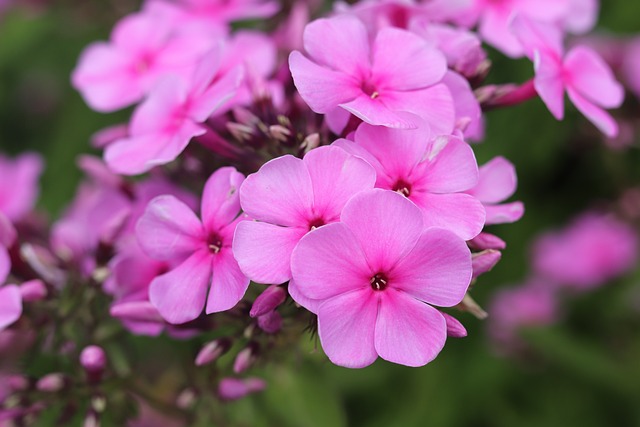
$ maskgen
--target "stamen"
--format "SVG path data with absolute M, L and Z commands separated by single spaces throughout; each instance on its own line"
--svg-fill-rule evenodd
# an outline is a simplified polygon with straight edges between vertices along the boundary
M 386 276 L 382 273 L 378 273 L 370 279 L 370 283 L 373 290 L 377 291 L 381 291 L 387 288 L 388 282 L 388 280 Z

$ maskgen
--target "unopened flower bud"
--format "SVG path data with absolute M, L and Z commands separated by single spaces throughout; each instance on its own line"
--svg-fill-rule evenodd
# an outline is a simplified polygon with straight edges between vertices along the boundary
M 126 302 L 113 305 L 110 310 L 111 316 L 122 320 L 159 323 L 164 323 L 164 321 L 155 307 L 148 301 L 136 301 L 132 302 Z
M 280 331 L 282 326 L 282 318 L 279 313 L 275 311 L 269 312 L 269 313 L 259 316 L 257 322 L 260 329 L 269 334 L 274 334 Z
M 258 344 L 252 341 L 246 348 L 239 352 L 234 361 L 233 369 L 234 373 L 239 374 L 245 371 L 250 368 L 255 361 L 258 350 Z
M 441 313 L 445 319 L 446 323 L 447 331 L 447 336 L 457 338 L 467 337 L 467 332 L 463 325 L 454 317 L 446 313 L 442 312 Z
M 36 389 L 43 392 L 50 392 L 52 393 L 60 391 L 66 386 L 67 380 L 65 376 L 61 373 L 53 373 L 44 376 L 37 381 L 36 385 Z
M 44 299 L 47 295 L 47 290 L 45 284 L 40 280 L 36 279 L 34 280 L 28 281 L 21 284 L 19 288 L 21 296 L 23 301 L 29 302 L 38 301 Z
M 225 378 L 220 381 L 218 389 L 218 393 L 221 399 L 226 400 L 235 400 L 240 399 L 250 394 L 264 390 L 266 388 L 266 384 L 264 380 L 257 378 L 238 379 L 232 378 Z
M 501 258 L 501 252 L 497 250 L 489 249 L 481 252 L 475 253 L 472 255 L 472 259 L 473 277 L 475 278 L 491 270 L 498 262 Z
M 99 382 L 106 366 L 107 360 L 104 350 L 100 347 L 93 345 L 85 348 L 80 355 L 80 363 L 86 371 L 90 382 Z
M 503 240 L 496 236 L 488 233 L 482 232 L 473 239 L 468 242 L 469 245 L 472 249 L 481 250 L 489 249 L 502 250 L 506 248 L 506 244 Z
M 282 286 L 274 285 L 270 286 L 259 295 L 254 302 L 249 315 L 254 318 L 271 312 L 284 302 L 286 298 L 286 292 Z
M 195 366 L 203 366 L 207 364 L 211 363 L 216 360 L 230 349 L 231 345 L 231 341 L 226 338 L 222 338 L 210 342 L 204 345 L 198 354 L 195 361 Z

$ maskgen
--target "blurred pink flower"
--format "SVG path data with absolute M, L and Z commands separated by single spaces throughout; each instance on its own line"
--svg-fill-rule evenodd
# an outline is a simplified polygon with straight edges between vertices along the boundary
M 0 214 L 4 214 L 10 221 L 14 223 L 21 220 L 33 209 L 39 193 L 38 183 L 43 167 L 43 161 L 39 154 L 32 153 L 25 153 L 13 159 L 0 154 Z
M 15 285 L 0 286 L 0 332 L 12 324 L 19 319 L 22 314 L 22 298 L 19 287 Z
M 396 193 L 388 190 L 375 189 L 358 193 L 345 205 L 339 222 L 322 227 L 307 234 L 293 251 L 291 266 L 294 280 L 300 292 L 307 298 L 318 301 L 318 332 L 324 351 L 332 362 L 345 367 L 359 368 L 371 365 L 379 356 L 389 361 L 409 366 L 421 366 L 433 360 L 444 346 L 447 334 L 447 323 L 444 316 L 430 304 L 446 307 L 454 306 L 462 300 L 470 283 L 472 273 L 470 252 L 464 241 L 449 231 L 436 228 L 424 229 L 421 212 L 413 203 Z
M 140 245 L 149 257 L 162 261 L 173 261 L 181 263 L 166 273 L 155 278 L 150 285 L 150 299 L 165 320 L 173 324 L 180 324 L 196 319 L 206 305 L 206 314 L 228 310 L 236 305 L 244 295 L 250 281 L 241 272 L 231 250 L 233 235 L 237 224 L 245 218 L 239 217 L 240 205 L 238 190 L 245 177 L 230 166 L 218 169 L 208 180 L 203 191 L 201 210 L 202 222 L 187 205 L 171 195 L 159 196 L 150 202 L 145 213 L 138 222 L 136 233 Z

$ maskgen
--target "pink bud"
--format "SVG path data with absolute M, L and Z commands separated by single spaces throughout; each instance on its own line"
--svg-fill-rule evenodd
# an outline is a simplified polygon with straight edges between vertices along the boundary
M 46 298 L 47 294 L 47 290 L 45 284 L 40 280 L 36 279 L 34 280 L 28 281 L 21 284 L 19 288 L 23 301 L 30 302 L 38 301 Z
M 492 249 L 488 249 L 481 252 L 475 253 L 472 256 L 473 277 L 475 278 L 491 270 L 498 262 L 501 258 L 501 252 L 497 250 Z
M 254 318 L 260 316 L 261 316 L 274 310 L 286 300 L 286 292 L 283 287 L 275 285 L 270 286 L 257 297 L 250 311 L 250 316 Z
M 80 355 L 80 363 L 87 372 L 90 378 L 90 379 L 98 381 L 106 366 L 107 362 L 106 354 L 102 348 L 94 345 L 84 348 Z
M 258 348 L 257 343 L 250 343 L 246 348 L 239 352 L 234 361 L 233 369 L 234 373 L 239 374 L 245 371 L 250 368 L 255 361 Z
M 256 378 L 239 379 L 229 378 L 225 378 L 220 381 L 218 389 L 218 393 L 221 399 L 226 400 L 235 400 L 240 399 L 250 394 L 264 390 L 266 388 L 266 384 L 262 379 Z
M 482 250 L 488 249 L 492 249 L 501 250 L 506 248 L 506 244 L 503 240 L 496 236 L 488 233 L 482 232 L 477 236 L 473 239 L 468 242 L 469 246 L 473 249 Z
M 466 337 L 467 333 L 466 329 L 457 319 L 450 315 L 442 312 L 443 317 L 445 318 L 447 329 L 447 335 L 451 337 L 458 338 Z
M 37 390 L 44 392 L 57 392 L 61 390 L 65 387 L 66 383 L 66 379 L 64 375 L 60 373 L 53 373 L 45 376 L 41 378 L 37 381 L 36 386 Z
M 280 331 L 282 324 L 282 318 L 279 313 L 275 311 L 268 312 L 269 313 L 259 316 L 257 322 L 260 329 L 269 334 L 274 334 Z
M 11 375 L 5 380 L 10 390 L 15 391 L 26 391 L 29 387 L 29 380 L 25 376 L 19 375 Z
M 198 354 L 195 361 L 195 366 L 203 366 L 212 362 L 216 360 L 221 356 L 227 352 L 231 346 L 231 341 L 225 338 L 221 338 L 210 342 L 204 345 Z
M 134 301 L 132 302 L 126 302 L 113 305 L 110 310 L 111 316 L 123 320 L 146 322 L 164 323 L 164 321 L 154 306 L 148 301 Z

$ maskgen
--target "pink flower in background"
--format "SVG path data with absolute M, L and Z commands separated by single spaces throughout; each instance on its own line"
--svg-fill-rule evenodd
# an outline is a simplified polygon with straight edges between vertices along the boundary
M 15 285 L 8 285 L 4 286 L 0 285 L 0 332 L 12 324 L 19 319 L 22 314 L 22 298 L 19 287 Z M 1 284 L 3 280 L 0 280 Z
M 11 222 L 17 222 L 24 218 L 34 207 L 39 192 L 38 181 L 43 169 L 43 161 L 39 154 L 32 153 L 25 153 L 13 159 L 0 154 L 0 214 L 4 214 Z
M 353 142 L 344 139 L 338 140 L 334 144 L 364 159 L 373 166 L 377 174 L 376 187 L 395 191 L 403 195 L 416 204 L 421 210 L 425 227 L 438 227 L 448 229 L 466 240 L 472 239 L 481 231 L 485 223 L 485 211 L 480 201 L 471 195 L 464 193 L 474 187 L 478 181 L 478 169 L 475 157 L 469 145 L 455 137 L 438 137 L 433 139 L 425 126 L 412 130 L 399 130 L 372 126 L 367 124 L 361 124 L 356 131 Z
M 304 297 L 320 302 L 318 309 L 318 330 L 323 349 L 332 362 L 345 367 L 358 368 L 370 365 L 379 356 L 389 361 L 410 366 L 421 366 L 433 360 L 444 346 L 447 334 L 447 323 L 442 314 L 429 304 L 446 307 L 457 305 L 465 295 L 471 279 L 471 255 L 464 241 L 449 231 L 436 228 L 424 229 L 421 212 L 415 205 L 398 194 L 387 190 L 374 189 L 354 196 L 345 206 L 339 222 L 322 227 L 307 234 L 293 251 L 291 266 L 294 280 Z
M 250 281 L 241 272 L 231 250 L 231 246 L 236 225 L 245 218 L 238 217 L 240 211 L 239 188 L 245 177 L 230 166 L 216 171 L 208 180 L 203 191 L 201 210 L 202 222 L 188 206 L 173 196 L 160 196 L 152 200 L 137 225 L 138 242 L 148 256 L 157 260 L 180 263 L 168 272 L 155 278 L 150 284 L 150 300 L 168 323 L 179 324 L 196 319 L 206 306 L 206 314 L 228 310 L 236 305 L 245 294 Z
M 479 179 L 477 185 L 467 192 L 481 201 L 485 208 L 486 214 L 486 225 L 506 223 L 511 223 L 519 220 L 524 215 L 524 205 L 519 201 L 508 203 L 501 203 L 513 195 L 517 187 L 517 178 L 515 167 L 509 161 L 504 158 L 499 156 L 491 160 L 479 168 Z
M 538 276 L 556 284 L 578 290 L 587 290 L 600 286 L 632 269 L 638 260 L 638 236 L 633 228 L 611 216 L 594 213 L 587 213 L 575 219 L 566 229 L 542 235 L 533 245 L 533 267 Z
M 535 72 L 534 85 L 537 92 L 553 115 L 560 121 L 564 116 L 564 95 L 565 89 L 572 102 L 581 113 L 608 137 L 615 137 L 618 133 L 618 124 L 604 109 L 618 108 L 624 100 L 624 89 L 616 80 L 609 66 L 590 47 L 576 46 L 565 55 L 562 45 L 562 35 L 555 27 L 528 20 L 519 16 L 513 20 L 512 30 L 522 44 L 528 57 L 534 61 Z
M 72 76 L 73 86 L 80 92 L 87 103 L 94 110 L 104 112 L 114 111 L 140 101 L 151 88 L 155 86 L 159 79 L 169 74 L 177 74 L 189 76 L 198 60 L 215 45 L 209 37 L 194 33 L 175 35 L 173 25 L 170 21 L 149 13 L 136 13 L 123 18 L 113 29 L 110 42 L 99 42 L 91 45 L 85 49 Z
M 258 172 L 249 176 L 240 189 L 240 198 L 244 212 L 257 221 L 245 221 L 238 225 L 233 244 L 234 254 L 243 272 L 253 281 L 268 284 L 278 284 L 291 280 L 290 260 L 292 251 L 300 239 L 311 230 L 339 220 L 342 209 L 351 197 L 361 191 L 373 188 L 375 180 L 375 170 L 364 161 L 337 147 L 320 147 L 309 152 L 302 160 L 289 156 L 284 156 L 267 162 Z M 290 283 L 289 292 L 296 298 L 295 284 Z M 296 299 L 301 304 L 310 309 L 308 302 Z
M 0 284 L 4 283 L 11 269 L 11 259 L 8 250 L 13 244 L 16 241 L 17 235 L 16 231 L 9 219 L 0 211 Z
M 418 125 L 412 115 L 402 113 L 408 112 L 423 118 L 436 133 L 449 134 L 453 129 L 455 116 L 451 94 L 446 86 L 439 84 L 446 71 L 446 61 L 443 55 L 419 37 L 407 31 L 394 28 L 385 28 L 379 31 L 374 40 L 370 41 L 365 25 L 353 16 L 342 15 L 334 18 L 317 20 L 307 25 L 304 34 L 304 46 L 309 58 L 297 51 L 292 52 L 289 58 L 290 69 L 297 89 L 304 100 L 314 112 L 334 116 L 335 129 L 344 128 L 349 118 L 348 112 L 371 124 L 399 128 L 414 128 Z
M 105 159 L 111 169 L 118 173 L 130 175 L 146 172 L 153 167 L 171 162 L 186 148 L 192 138 L 204 134 L 207 128 L 202 124 L 218 109 L 235 95 L 243 75 L 243 69 L 239 66 L 220 74 L 222 46 L 208 53 L 201 61 L 190 79 L 185 79 L 174 76 L 162 80 L 152 91 L 147 99 L 135 111 L 132 117 L 128 137 L 109 144 L 105 151 Z

